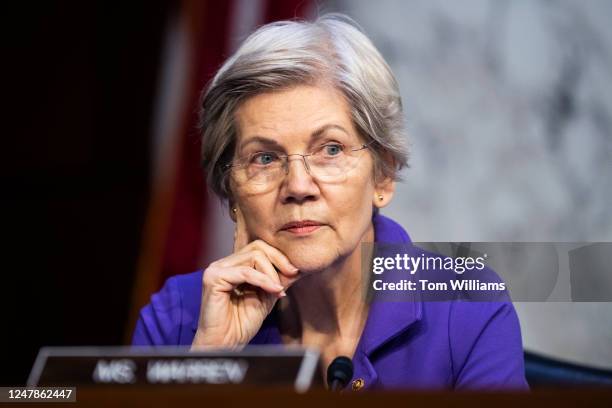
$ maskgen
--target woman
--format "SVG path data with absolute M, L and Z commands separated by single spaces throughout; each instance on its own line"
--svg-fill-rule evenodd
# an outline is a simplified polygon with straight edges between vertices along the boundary
M 233 254 L 210 264 L 205 271 L 171 278 L 142 311 L 132 342 L 138 345 L 174 344 L 239 348 L 247 344 L 301 344 L 321 349 L 324 368 L 338 355 L 353 357 L 355 388 L 404 387 L 484 388 L 497 387 L 525 388 L 520 328 L 511 302 L 397 302 L 369 301 L 362 295 L 370 283 L 362 273 L 361 243 L 383 242 L 410 243 L 407 233 L 397 224 L 377 212 L 392 200 L 399 170 L 407 164 L 404 124 L 398 85 L 389 68 L 368 38 L 343 15 L 326 15 L 313 22 L 278 22 L 261 27 L 225 62 L 205 92 L 202 103 L 203 160 L 210 188 L 229 203 L 230 215 L 236 224 Z

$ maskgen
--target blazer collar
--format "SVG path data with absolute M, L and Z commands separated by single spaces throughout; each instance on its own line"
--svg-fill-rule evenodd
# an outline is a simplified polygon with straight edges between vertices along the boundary
M 389 294 L 385 293 L 374 297 L 370 305 L 367 321 L 357 350 L 362 350 L 368 356 L 405 331 L 422 317 L 422 303 L 418 291 L 402 291 L 397 293 Z M 398 249 L 403 249 L 411 245 L 411 241 L 405 230 L 397 223 L 386 217 L 379 214 L 372 217 L 375 229 L 375 241 L 379 246 L 374 256 L 382 256 L 385 250 L 380 248 L 380 244 L 387 244 L 402 245 Z M 376 279 L 392 282 L 400 281 L 404 272 L 388 271 L 383 274 L 377 275 Z

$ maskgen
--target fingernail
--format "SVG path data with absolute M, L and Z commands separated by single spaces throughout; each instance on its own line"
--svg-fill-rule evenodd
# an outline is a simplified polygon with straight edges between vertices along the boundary
M 299 269 L 294 267 L 293 272 L 294 273 L 298 273 L 299 271 Z
M 279 293 L 279 297 L 286 297 L 287 295 L 285 291 L 284 290 Z

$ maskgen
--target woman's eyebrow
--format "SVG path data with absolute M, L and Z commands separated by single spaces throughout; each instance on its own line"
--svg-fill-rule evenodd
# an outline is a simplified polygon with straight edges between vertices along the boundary
M 240 145 L 240 150 L 244 150 L 247 145 L 254 143 L 259 143 L 263 145 L 282 149 L 284 147 L 274 139 L 262 136 L 256 135 L 251 137 Z M 327 131 L 331 129 L 336 129 L 350 135 L 348 131 L 340 125 L 334 124 L 326 124 L 313 131 L 311 135 L 311 143 L 321 138 L 325 133 Z
M 312 133 L 311 138 L 311 139 L 315 140 L 320 138 L 327 130 L 334 129 L 340 130 L 348 135 L 350 135 L 350 134 L 346 129 L 339 125 L 335 124 L 326 124 L 317 129 Z
M 259 143 L 268 146 L 273 146 L 278 148 L 282 148 L 282 147 L 276 140 L 269 138 L 261 136 L 256 135 L 248 139 L 248 140 L 241 144 L 240 149 L 240 150 L 244 150 L 244 148 L 248 145 L 252 143 Z

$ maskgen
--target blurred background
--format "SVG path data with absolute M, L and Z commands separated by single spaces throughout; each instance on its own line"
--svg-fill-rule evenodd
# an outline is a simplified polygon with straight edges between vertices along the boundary
M 138 311 L 169 275 L 192 272 L 231 252 L 233 226 L 225 209 L 206 191 L 199 165 L 199 139 L 195 128 L 198 94 L 220 65 L 253 29 L 266 22 L 296 17 L 309 18 L 325 12 L 343 12 L 356 19 L 386 58 L 400 83 L 410 134 L 412 158 L 393 203 L 382 212 L 402 223 L 414 241 L 612 241 L 612 3 L 606 0 L 575 1 L 515 0 L 418 1 L 314 0 L 230 0 L 226 1 L 158 0 L 143 2 L 46 2 L 8 7 L 3 14 L 4 26 L 5 105 L 1 157 L 2 292 L 3 346 L 0 385 L 24 384 L 38 349 L 44 345 L 127 345 Z M 612 369 L 612 304 L 601 302 L 516 302 L 526 350 L 591 367 Z

